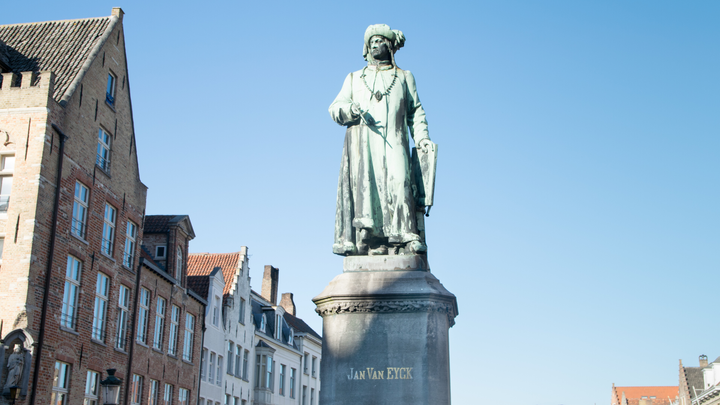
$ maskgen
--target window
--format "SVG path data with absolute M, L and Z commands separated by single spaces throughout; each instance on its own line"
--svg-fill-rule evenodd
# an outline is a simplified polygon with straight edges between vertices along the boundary
M 210 354 L 208 382 L 212 384 L 215 379 L 215 364 L 216 354 L 212 351 Z
M 261 332 L 265 332 L 266 330 L 266 323 L 267 323 L 266 319 L 266 315 L 264 314 L 263 313 L 261 319 L 260 330 Z
M 183 359 L 187 361 L 192 361 L 193 342 L 194 334 L 194 316 L 186 312 L 185 328 L 184 335 Z
M 116 337 L 116 347 L 121 350 L 125 351 L 127 347 L 126 342 L 127 323 L 129 315 L 129 296 L 130 290 L 126 287 L 121 285 L 119 290 L 118 309 L 118 313 Z
M 81 263 L 74 256 L 68 256 L 64 291 L 61 318 L 61 325 L 70 329 L 75 329 L 77 314 L 77 298 L 80 285 L 80 281 Z
M 309 374 L 309 355 L 308 353 L 304 353 L 303 361 L 304 373 L 305 374 Z
M 138 325 L 136 338 L 138 342 L 145 343 L 147 342 L 147 332 L 149 312 L 149 307 L 150 301 L 149 294 L 150 296 L 149 290 L 141 287 L 139 300 L 138 319 Z
M 216 383 L 219 386 L 223 385 L 222 384 L 222 371 L 223 357 L 219 355 L 218 356 L 217 362 Z
M 131 404 L 141 404 L 142 389 L 143 377 L 134 373 L 132 378 L 131 395 Z
M 159 381 L 150 379 L 149 391 L 148 400 L 148 405 L 158 405 L 159 382 Z
M 106 203 L 105 208 L 103 230 L 101 248 L 101 252 L 109 256 L 112 256 L 113 244 L 115 229 L 116 210 L 113 207 Z
M 312 358 L 312 364 L 311 362 L 312 368 L 312 377 L 316 377 L 316 367 L 317 359 L 314 355 Z
M 106 94 L 106 102 L 112 106 L 113 105 L 114 105 L 115 96 L 116 80 L 115 76 L 111 73 L 108 73 L 107 85 Z
M 243 377 L 242 376 L 241 372 L 242 356 L 242 349 L 240 345 L 235 346 L 235 375 L 239 378 Z
M 302 405 L 307 405 L 307 386 L 304 386 L 303 384 L 302 391 Z
M 288 345 L 293 346 L 294 336 L 294 332 L 293 328 L 289 328 L 288 341 Z
M 244 380 L 248 381 L 248 368 L 249 354 L 249 350 L 245 350 L 244 352 L 243 361 L 243 371 L 242 375 Z
M 173 390 L 173 386 L 169 384 L 165 383 L 164 390 L 164 394 L 163 398 L 164 400 L 164 404 L 162 405 L 172 405 Z
M 178 405 L 188 405 L 189 396 L 189 392 L 187 389 L 181 388 L 180 387 L 179 392 Z
M 200 379 L 204 381 L 207 374 L 207 363 L 208 357 L 207 359 L 208 354 L 208 350 L 204 348 L 202 351 L 201 360 L 201 361 Z
M 69 364 L 60 361 L 56 361 L 55 364 L 51 403 L 54 405 L 68 405 L 68 400 L 69 379 L 70 368 Z
M 85 393 L 85 397 L 83 405 L 99 405 L 98 403 L 99 373 L 89 370 L 88 369 L 87 373 Z
M 98 135 L 98 145 L 97 150 L 96 165 L 106 172 L 109 171 L 109 167 L 110 143 L 110 135 L 101 128 L 100 127 Z
M 273 359 L 271 356 L 263 354 L 263 355 L 258 354 L 256 357 L 256 374 L 257 376 L 256 387 L 271 389 L 273 389 Z
M 0 212 L 6 212 L 8 208 L 11 193 L 15 160 L 15 155 L 3 155 L 0 159 Z
M 73 208 L 73 213 L 71 231 L 74 235 L 84 239 L 86 232 L 86 222 L 88 207 L 88 198 L 89 192 L 87 187 L 76 181 Z
M 280 367 L 279 383 L 279 387 L 278 394 L 284 396 L 285 394 L 285 386 L 286 370 L 286 366 L 283 364 L 281 364 Z
M 92 338 L 100 341 L 104 341 L 105 335 L 106 313 L 108 295 L 109 281 L 108 277 L 101 273 L 98 273 L 97 279 L 96 290 L 95 304 L 92 331 Z
M 180 308 L 174 305 L 173 304 L 171 311 L 171 320 L 170 333 L 168 345 L 168 353 L 172 355 L 176 355 L 177 349 L 177 338 L 179 326 Z
M 277 314 L 276 317 L 275 330 L 276 328 L 276 339 L 281 340 L 282 340 L 282 319 L 281 315 Z
M 165 318 L 166 302 L 164 298 L 158 296 L 156 306 L 156 319 L 154 331 L 153 344 L 154 347 L 162 351 L 163 338 L 164 332 L 164 322 Z
M 216 296 L 215 297 L 213 308 L 213 325 L 215 326 L 219 326 L 219 318 L 220 302 L 220 298 Z
M 155 254 L 155 258 L 158 259 L 165 258 L 166 256 L 166 246 L 156 246 Z
M 125 248 L 123 258 L 123 264 L 127 267 L 132 269 L 134 262 L 134 256 L 136 240 L 137 226 L 133 222 L 129 221 L 127 222 L 126 235 Z
M 2 263 L 2 255 L 4 248 L 4 237 L 1 237 L 0 235 L 0 263 Z
M 296 374 L 296 370 L 295 368 L 291 368 L 290 373 L 289 395 L 290 398 L 295 398 L 295 386 Z
M 231 400 L 231 396 L 228 394 L 226 394 L 225 397 L 225 405 L 232 405 Z
M 245 300 L 242 298 L 240 298 L 239 309 L 239 323 L 244 325 L 246 323 L 244 322 L 245 316 Z
M 310 405 L 312 405 L 314 402 L 315 391 L 314 388 L 311 388 L 310 391 Z
M 180 281 L 182 277 L 183 260 L 183 256 L 181 248 L 178 246 L 177 248 L 175 276 L 176 280 Z
M 199 405 L 205 405 L 205 399 L 201 397 L 200 399 L 199 397 Z
M 227 359 L 226 373 L 232 375 L 233 373 L 233 360 L 234 344 L 231 340 L 228 344 Z

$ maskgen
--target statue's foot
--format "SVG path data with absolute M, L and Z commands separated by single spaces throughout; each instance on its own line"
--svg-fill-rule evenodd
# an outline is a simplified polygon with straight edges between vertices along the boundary
M 361 242 L 358 242 L 357 245 L 357 254 L 360 255 L 367 255 L 369 250 L 369 246 L 365 243 Z
M 356 248 L 354 244 L 351 242 L 345 242 L 342 244 L 334 244 L 333 247 L 333 253 L 340 255 L 345 255 L 343 256 L 351 255 L 356 252 Z
M 379 246 L 379 247 L 372 249 L 369 250 L 369 254 L 370 256 L 379 255 L 386 255 L 388 254 L 388 250 L 387 246 Z
M 413 254 L 426 253 L 427 249 L 427 246 L 423 243 L 419 241 L 412 241 L 406 244 L 406 252 Z

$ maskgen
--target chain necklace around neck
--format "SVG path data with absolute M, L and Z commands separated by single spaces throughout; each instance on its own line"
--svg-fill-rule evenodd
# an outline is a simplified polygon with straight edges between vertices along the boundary
M 363 82 L 370 93 L 373 94 L 377 101 L 380 101 L 384 96 L 388 96 L 397 79 L 397 67 L 394 68 L 394 75 L 392 83 L 389 85 L 384 93 L 382 93 L 378 90 L 373 93 L 372 89 L 368 85 L 365 78 L 366 77 L 365 70 L 368 68 L 364 66 L 362 76 Z M 376 69 L 376 76 L 378 71 Z

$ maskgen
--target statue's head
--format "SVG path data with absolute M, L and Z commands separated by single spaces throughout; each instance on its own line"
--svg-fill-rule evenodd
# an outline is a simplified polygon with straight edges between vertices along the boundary
M 365 32 L 364 41 L 363 56 L 367 61 L 372 62 L 381 58 L 380 60 L 390 60 L 394 63 L 394 53 L 399 49 L 404 46 L 405 37 L 401 31 L 397 30 L 392 30 L 387 24 L 375 24 L 368 27 Z
M 20 353 L 22 349 L 20 344 L 15 344 L 14 349 L 14 353 Z

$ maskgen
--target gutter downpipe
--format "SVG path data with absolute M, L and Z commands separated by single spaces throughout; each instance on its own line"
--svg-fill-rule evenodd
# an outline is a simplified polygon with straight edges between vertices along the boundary
M 123 401 L 124 405 L 128 404 L 130 384 L 131 381 L 128 377 L 132 376 L 132 369 L 133 357 L 135 342 L 135 336 L 134 336 L 137 318 L 140 286 L 141 270 L 144 263 L 144 258 L 139 257 L 135 286 L 135 295 L 131 327 L 128 332 L 130 336 L 130 344 L 128 366 L 128 371 L 126 376 L 125 393 L 124 399 Z
M 57 226 L 57 218 L 59 209 L 60 193 L 64 155 L 64 149 L 65 143 L 68 138 L 54 122 L 51 126 L 59 134 L 60 140 L 59 153 L 57 169 L 58 171 L 56 181 L 56 193 L 53 208 L 51 229 L 47 268 L 45 276 L 45 280 L 40 325 L 40 332 L 34 366 L 31 396 L 29 403 L 35 405 L 38 378 L 40 367 L 43 344 L 44 344 L 44 333 L 46 324 L 48 305 L 50 284 L 52 273 Z

